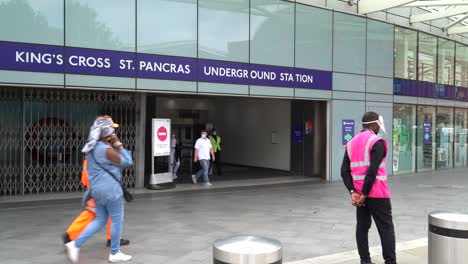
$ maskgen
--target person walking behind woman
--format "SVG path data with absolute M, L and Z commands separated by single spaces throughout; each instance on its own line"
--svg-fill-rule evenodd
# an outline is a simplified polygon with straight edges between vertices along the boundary
M 122 229 L 124 208 L 123 191 L 120 184 L 114 177 L 121 182 L 121 168 L 130 166 L 133 164 L 131 155 L 129 151 L 123 148 L 123 145 L 114 133 L 114 128 L 119 126 L 113 122 L 110 116 L 98 116 L 91 128 L 87 143 L 82 150 L 83 153 L 88 153 L 88 166 L 90 190 L 90 196 L 95 199 L 96 205 L 96 217 L 81 234 L 77 239 L 66 244 L 67 253 L 69 260 L 73 263 L 77 263 L 80 249 L 89 238 L 100 230 L 106 225 L 109 215 L 112 223 L 111 228 L 111 253 L 109 257 L 109 262 L 121 262 L 131 260 L 131 256 L 124 254 L 120 251 L 120 242 Z

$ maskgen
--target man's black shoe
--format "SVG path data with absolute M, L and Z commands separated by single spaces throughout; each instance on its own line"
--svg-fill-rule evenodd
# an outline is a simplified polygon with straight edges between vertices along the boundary
M 120 242 L 120 246 L 126 246 L 130 244 L 130 241 L 125 239 L 121 239 Z M 107 240 L 107 247 L 110 247 L 111 245 L 111 241 L 109 240 Z
M 64 233 L 62 236 L 63 242 L 65 244 L 69 243 L 70 242 L 72 241 L 70 239 L 68 233 Z

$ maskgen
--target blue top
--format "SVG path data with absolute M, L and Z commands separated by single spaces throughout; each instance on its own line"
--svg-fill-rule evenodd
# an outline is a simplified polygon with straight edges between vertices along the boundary
M 91 191 L 91 196 L 95 199 L 96 203 L 103 204 L 114 201 L 120 198 L 122 198 L 123 194 L 121 186 L 113 177 L 97 164 L 93 157 L 90 153 L 88 156 L 88 167 L 89 177 L 88 175 Z M 111 147 L 99 140 L 92 151 L 96 159 L 100 164 L 114 175 L 121 182 L 121 168 L 127 167 L 133 165 L 132 157 L 129 151 L 125 149 L 120 150 L 121 159 L 120 164 L 116 164 L 107 159 L 106 152 Z

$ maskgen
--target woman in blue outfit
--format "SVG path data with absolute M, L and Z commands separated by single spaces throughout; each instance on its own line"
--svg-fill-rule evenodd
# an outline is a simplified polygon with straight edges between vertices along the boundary
M 127 167 L 133 164 L 131 155 L 129 151 L 123 148 L 123 145 L 115 134 L 113 129 L 119 125 L 114 123 L 110 116 L 98 116 L 91 128 L 87 143 L 82 150 L 83 153 L 88 153 L 88 166 L 90 189 L 90 196 L 95 199 L 96 205 L 96 217 L 77 239 L 66 244 L 67 251 L 69 260 L 73 263 L 77 263 L 80 249 L 83 244 L 93 235 L 103 228 L 106 224 L 109 216 L 111 219 L 111 253 L 109 257 L 109 262 L 118 262 L 129 261 L 133 257 L 120 252 L 120 242 L 122 229 L 124 210 L 123 192 L 120 183 L 116 181 L 121 181 L 121 168 Z

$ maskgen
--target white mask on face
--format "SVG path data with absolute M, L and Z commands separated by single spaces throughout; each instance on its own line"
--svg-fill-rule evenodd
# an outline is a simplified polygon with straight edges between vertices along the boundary
M 383 132 L 385 135 L 386 133 L 384 122 L 383 116 L 379 116 L 379 119 L 374 121 L 366 122 L 361 123 L 364 124 L 368 124 L 377 123 L 379 125 L 381 132 Z
M 212 133 L 215 137 L 217 134 L 217 132 L 215 131 Z
M 202 138 L 206 138 L 207 136 L 207 134 L 206 133 L 202 133 L 201 136 Z

